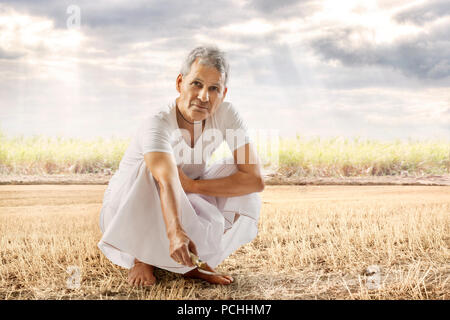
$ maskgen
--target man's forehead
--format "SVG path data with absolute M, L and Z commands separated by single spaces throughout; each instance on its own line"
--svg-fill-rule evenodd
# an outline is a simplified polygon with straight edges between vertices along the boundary
M 189 78 L 195 79 L 210 83 L 217 85 L 223 85 L 224 79 L 224 74 L 219 72 L 215 67 L 213 67 L 199 63 L 198 64 L 196 60 L 192 65 L 191 68 L 189 75 L 188 74 Z

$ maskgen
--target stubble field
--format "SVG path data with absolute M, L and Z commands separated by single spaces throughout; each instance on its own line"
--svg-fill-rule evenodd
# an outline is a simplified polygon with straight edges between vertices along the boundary
M 267 186 L 262 194 L 263 204 L 257 238 L 234 253 L 218 267 L 218 271 L 229 272 L 236 280 L 231 286 L 212 286 L 200 280 L 192 280 L 161 270 L 156 270 L 157 284 L 148 288 L 131 288 L 127 283 L 127 270 L 113 265 L 96 247 L 101 235 L 98 225 L 99 212 L 106 185 L 17 185 L 13 186 L 0 186 L 0 299 L 449 299 L 450 292 L 450 186 Z M 376 265 L 380 272 L 373 275 L 364 272 L 369 265 Z M 77 271 L 81 277 L 78 287 Z

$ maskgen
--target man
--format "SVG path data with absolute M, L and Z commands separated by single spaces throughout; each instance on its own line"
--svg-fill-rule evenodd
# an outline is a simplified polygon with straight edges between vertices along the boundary
M 152 285 L 156 281 L 153 272 L 155 266 L 193 278 L 199 278 L 215 284 L 230 284 L 234 279 L 228 275 L 216 275 L 201 273 L 192 261 L 191 252 L 207 263 L 206 269 L 210 271 L 240 246 L 252 240 L 256 235 L 261 201 L 258 193 L 265 189 L 257 155 L 248 136 L 247 129 L 235 108 L 229 102 L 224 102 L 227 92 L 227 84 L 229 68 L 223 52 L 214 47 L 197 47 L 189 53 L 176 80 L 176 88 L 180 95 L 169 107 L 146 119 L 141 126 L 124 155 L 118 170 L 111 180 L 105 193 L 100 219 L 103 236 L 98 245 L 104 254 L 114 263 L 129 269 L 129 284 L 134 285 Z M 233 154 L 233 162 L 206 166 L 206 162 L 213 152 L 221 143 L 225 139 Z

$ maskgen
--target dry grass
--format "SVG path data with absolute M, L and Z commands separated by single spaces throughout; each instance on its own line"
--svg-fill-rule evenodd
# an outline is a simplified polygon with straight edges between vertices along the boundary
M 185 280 L 181 276 L 157 269 L 158 284 L 150 288 L 130 288 L 126 282 L 127 270 L 114 266 L 101 254 L 96 245 L 101 236 L 98 226 L 99 211 L 105 186 L 0 186 L 0 246 L 1 250 L 0 281 L 0 299 L 448 299 L 450 291 L 449 240 L 450 187 L 392 186 L 268 186 L 264 192 L 259 234 L 253 242 L 242 247 L 219 266 L 219 271 L 228 271 L 235 277 L 235 283 L 227 287 L 213 286 L 198 280 Z M 365 268 L 373 263 L 381 267 L 381 280 L 379 289 L 370 290 L 366 284 Z M 67 289 L 68 266 L 78 266 L 81 271 L 81 285 L 79 289 Z

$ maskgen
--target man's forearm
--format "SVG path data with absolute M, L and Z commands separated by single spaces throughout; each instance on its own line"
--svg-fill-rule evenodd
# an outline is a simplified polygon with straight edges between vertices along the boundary
M 160 189 L 160 196 L 162 212 L 164 220 L 166 227 L 167 234 L 169 235 L 181 230 L 182 228 L 178 215 L 179 209 L 179 194 L 176 190 L 175 182 L 169 183 L 159 183 Z
M 239 171 L 232 175 L 225 177 L 216 179 L 204 180 L 192 180 L 191 192 L 196 193 L 213 196 L 226 197 L 240 196 L 256 192 L 261 192 L 264 188 L 264 183 L 261 177 Z

